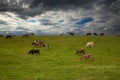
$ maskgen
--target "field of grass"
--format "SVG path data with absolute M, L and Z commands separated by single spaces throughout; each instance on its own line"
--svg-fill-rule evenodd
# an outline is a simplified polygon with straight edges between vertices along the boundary
M 0 37 L 0 80 L 120 80 L 120 37 L 114 36 L 88 36 L 89 37 L 83 36 L 36 36 L 32 36 L 28 38 L 14 37 L 11 39 L 5 39 L 4 37 Z M 88 41 L 94 41 L 96 45 L 92 48 L 85 48 L 87 54 L 88 53 L 92 53 L 94 56 L 95 60 L 93 61 L 88 60 L 84 61 L 80 60 L 80 55 L 75 55 L 75 51 L 78 49 L 83 48 Z M 46 49 L 42 47 L 38 47 L 31 45 L 31 42 L 35 40 L 44 40 L 47 44 L 51 45 L 49 49 Z M 41 55 L 28 55 L 28 51 L 33 48 L 35 49 L 39 49 L 41 53 L 39 54 Z

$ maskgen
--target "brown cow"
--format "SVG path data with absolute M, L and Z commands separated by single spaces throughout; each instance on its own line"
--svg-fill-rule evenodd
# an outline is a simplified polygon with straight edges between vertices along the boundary
M 104 33 L 100 33 L 99 36 L 104 36 Z
M 94 61 L 94 58 L 92 54 L 85 54 L 81 56 L 81 60 L 85 60 L 90 59 L 88 60 Z
M 42 40 L 36 40 L 38 41 L 34 41 L 33 40 L 32 45 L 38 46 L 42 46 L 44 43 L 44 41 Z
M 91 36 L 91 33 L 87 33 L 86 36 Z

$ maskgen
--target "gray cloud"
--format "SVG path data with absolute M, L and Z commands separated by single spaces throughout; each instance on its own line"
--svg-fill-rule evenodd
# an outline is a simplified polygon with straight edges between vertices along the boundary
M 54 24 L 50 21 L 46 19 L 42 19 L 39 21 L 43 24 L 41 25 L 52 25 Z
M 5 25 L 7 25 L 7 22 L 2 20 L 0 20 L 0 24 Z
M 55 11 L 55 12 L 59 11 L 63 11 L 67 12 L 67 11 L 71 10 L 75 12 L 79 11 L 81 12 L 80 14 L 76 13 L 78 16 L 82 14 L 84 16 L 88 17 L 88 16 L 96 18 L 95 20 L 97 20 L 95 24 L 97 25 L 90 25 L 89 29 L 88 28 L 89 27 L 81 26 L 85 29 L 87 28 L 89 30 L 91 30 L 92 27 L 94 29 L 92 30 L 100 31 L 104 31 L 104 29 L 106 29 L 105 31 L 115 31 L 120 32 L 120 28 L 118 27 L 120 24 L 120 16 L 119 18 L 120 10 L 120 0 L 0 0 L 0 12 L 11 12 L 16 14 L 21 18 L 26 19 L 30 17 L 35 17 L 33 16 L 40 15 L 46 13 L 50 11 Z M 47 25 L 60 26 L 58 25 L 54 25 L 54 23 L 50 22 L 49 18 L 48 21 L 39 21 L 43 24 L 41 25 Z M 70 20 L 76 21 L 73 19 L 79 20 L 79 18 L 74 18 L 74 15 Z M 1 21 L 0 20 L 0 24 L 6 24 L 5 22 Z M 104 27 L 106 27 L 110 28 L 108 29 Z M 83 12 L 80 11 L 81 10 L 81 8 Z M 62 15 L 61 13 L 60 17 Z M 107 27 L 109 26 L 111 26 L 111 27 Z M 117 24 L 117 28 L 116 26 Z M 100 27 L 97 27 L 98 26 Z
M 92 8 L 96 7 L 92 5 L 96 4 L 97 7 L 98 5 L 103 8 L 100 8 L 102 9 L 97 12 L 105 12 L 109 11 L 111 13 L 112 11 L 115 15 L 116 14 L 120 13 L 120 5 L 119 7 L 120 0 L 0 0 L 0 12 L 4 12 L 8 11 L 17 13 L 18 14 L 24 16 L 22 15 L 32 16 L 39 15 L 49 10 L 65 10 L 72 9 L 74 10 L 78 8 L 82 8 L 86 10 L 95 10 Z
M 23 16 L 23 14 L 28 16 L 32 16 L 39 15 L 44 12 L 51 10 L 56 10 L 54 11 L 59 10 L 64 10 L 79 8 L 79 7 L 88 9 L 92 8 L 92 4 L 95 3 L 95 0 L 89 1 L 91 0 L 16 0 L 18 1 L 14 0 L 8 0 L 10 1 L 6 0 L 0 0 L 0 12 L 5 12 L 7 11 L 16 13 Z
M 71 8 L 70 6 L 72 6 L 72 7 L 74 6 L 74 7 L 84 7 L 84 8 L 90 8 L 92 3 L 93 5 L 94 1 L 96 1 L 96 0 L 92 0 L 90 1 L 90 0 L 33 0 L 31 4 L 30 7 L 37 7 L 39 4 L 41 4 L 42 2 L 44 8 L 47 8 L 48 9 L 58 8 L 58 9 L 61 9 L 62 8 L 62 9 L 69 9 L 69 7 Z M 69 7 L 68 7 L 69 6 Z

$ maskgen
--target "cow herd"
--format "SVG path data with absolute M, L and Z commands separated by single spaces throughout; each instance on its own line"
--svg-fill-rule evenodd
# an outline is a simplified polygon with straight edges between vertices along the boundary
M 95 33 L 93 33 L 93 35 L 96 36 L 104 36 L 104 33 L 99 33 L 101 34 Z M 86 36 L 91 36 L 92 34 L 92 33 L 86 33 Z
M 104 36 L 104 35 L 103 31 L 102 33 L 97 33 L 93 32 L 95 33 L 89 32 L 84 35 L 89 36 Z M 77 33 L 70 32 L 69 31 L 69 35 L 73 36 L 74 35 Z M 64 34 L 59 34 L 62 35 Z M 77 35 L 78 35 L 79 34 L 77 34 Z
M 87 42 L 85 45 L 85 48 L 82 48 L 83 49 L 80 49 L 76 50 L 75 55 L 81 55 L 80 59 L 83 60 L 88 60 L 86 59 L 91 60 L 92 60 L 93 62 L 94 58 L 93 54 L 89 54 L 85 52 L 85 49 L 86 48 L 93 47 L 94 46 L 94 42 Z M 43 47 L 47 49 L 49 48 L 49 45 L 44 42 L 46 41 L 42 40 L 36 40 L 30 43 L 32 44 L 30 45 Z M 28 51 L 28 55 L 35 55 L 33 54 L 39 55 L 40 54 L 40 50 L 38 49 L 31 49 Z M 8 35 L 7 34 L 6 39 L 11 38 L 12 38 L 12 35 Z M 22 38 L 24 36 L 28 37 L 28 35 L 22 35 Z M 90 35 L 90 33 L 86 34 L 89 35 Z M 94 35 L 96 35 L 95 32 Z M 34 34 L 29 34 L 32 35 Z M 105 34 L 100 34 L 103 35 Z
M 81 49 L 77 50 L 76 50 L 75 54 L 77 55 L 82 54 L 81 58 L 79 59 L 84 60 L 88 60 L 86 59 L 93 61 L 94 61 L 94 59 L 93 54 L 89 53 L 86 53 L 84 48 Z M 89 47 L 93 47 L 94 46 L 94 42 L 87 42 L 85 46 L 86 48 Z
M 79 58 L 82 60 L 89 60 L 93 61 L 94 59 L 94 58 L 93 54 L 90 54 L 86 53 L 84 48 L 76 50 L 75 55 L 81 55 L 79 54 L 83 55 Z M 46 42 L 43 40 L 36 40 L 38 41 L 34 41 L 30 44 L 37 46 L 41 46 L 47 48 L 49 48 L 49 45 L 44 43 Z M 36 55 L 40 54 L 40 53 L 39 49 L 31 49 L 28 53 L 29 55 L 33 55 L 36 54 Z M 92 47 L 94 46 L 94 42 L 88 42 L 85 44 L 85 48 Z
M 42 47 L 47 48 L 48 50 L 49 46 L 49 45 L 44 42 L 46 41 L 42 40 L 36 40 L 32 42 L 31 45 Z M 40 53 L 39 49 L 31 49 L 28 53 L 29 55 L 40 54 Z
M 106 34 L 102 33 L 98 34 L 99 33 L 86 33 L 86 36 L 93 36 L 91 35 L 98 36 L 104 36 Z M 27 38 L 31 36 L 34 36 L 34 33 L 27 33 L 29 34 L 24 34 L 20 36 L 24 38 L 25 36 Z M 11 35 L 9 34 L 4 37 L 7 39 L 11 38 L 16 35 Z M 69 35 L 76 35 L 74 33 L 70 32 Z M 0 37 L 3 37 L 5 35 L 0 35 Z
M 20 36 L 23 37 L 27 37 L 27 38 L 31 36 L 34 36 L 34 33 L 27 33 L 29 34 L 24 34 Z M 6 40 L 7 39 L 14 37 L 16 35 L 11 35 L 9 34 L 5 36 Z M 0 37 L 5 37 L 3 36 L 5 35 L 0 35 Z

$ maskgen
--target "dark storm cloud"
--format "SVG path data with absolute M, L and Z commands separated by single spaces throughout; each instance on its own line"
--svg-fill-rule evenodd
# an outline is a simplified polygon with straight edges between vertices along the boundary
M 120 1 L 118 0 L 0 0 L 0 12 L 4 12 L 8 11 L 10 12 L 14 12 L 18 14 L 22 17 L 26 15 L 29 16 L 31 16 L 40 15 L 40 14 L 49 10 L 61 10 L 72 9 L 74 10 L 76 8 L 82 8 L 87 10 L 89 9 L 93 9 L 93 4 L 96 4 L 97 3 L 96 7 L 98 5 L 105 5 L 105 9 L 102 9 L 106 11 L 106 10 L 114 12 L 118 12 L 117 13 L 119 12 L 118 8 L 119 10 L 120 6 L 118 6 L 118 5 Z M 23 7 L 27 5 L 29 7 Z M 117 3 L 117 7 L 116 5 Z
M 120 23 L 119 25 L 115 25 L 111 28 L 110 29 L 115 31 L 119 31 L 120 33 Z
M 103 9 L 104 11 L 116 14 L 119 14 L 120 13 L 119 9 L 120 11 L 120 0 L 102 0 L 98 1 L 97 5 L 104 5 Z
M 6 12 L 6 11 L 10 12 L 14 12 L 22 16 L 23 17 L 25 15 L 31 16 L 40 15 L 40 14 L 49 10 L 63 10 L 76 8 L 80 7 L 85 8 L 89 9 L 87 8 L 92 8 L 92 4 L 97 0 L 17 0 L 19 1 L 15 0 L 8 0 L 10 1 L 6 0 L 0 0 L 0 12 Z M 29 6 L 26 8 L 22 6 L 24 6 L 27 5 Z
M 30 6 L 31 7 L 35 7 L 42 3 L 45 8 L 50 8 L 48 9 L 53 8 L 60 8 L 61 10 L 61 8 L 69 6 L 70 7 L 71 6 L 80 7 L 78 6 L 83 7 L 90 8 L 92 3 L 95 3 L 93 2 L 97 0 L 33 0 Z

